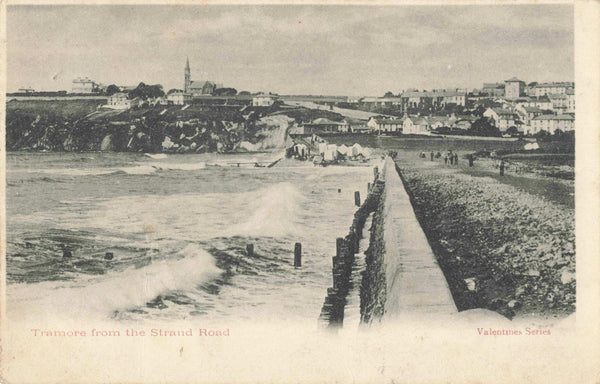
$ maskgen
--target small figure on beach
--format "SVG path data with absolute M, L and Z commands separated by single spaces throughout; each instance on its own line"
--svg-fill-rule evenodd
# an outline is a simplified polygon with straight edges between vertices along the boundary
M 505 164 L 503 158 L 500 163 L 500 176 L 504 176 Z
M 448 155 L 445 155 L 444 158 L 444 164 L 447 165 L 448 161 Z
M 468 155 L 469 167 L 473 167 L 474 158 L 473 154 L 470 154 Z
M 441 152 L 439 151 L 437 152 L 435 157 L 437 158 L 441 158 Z
M 458 155 L 456 152 L 454 155 L 454 165 L 458 165 Z
M 433 161 L 434 159 L 434 153 L 435 152 L 431 151 L 430 156 L 430 160 Z

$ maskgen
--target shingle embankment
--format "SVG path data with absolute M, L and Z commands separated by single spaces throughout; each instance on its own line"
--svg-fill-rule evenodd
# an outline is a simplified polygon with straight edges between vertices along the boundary
M 523 192 L 514 187 L 486 177 L 474 177 L 440 167 L 426 166 L 399 161 L 398 167 L 418 219 L 445 275 L 458 309 L 485 308 L 497 311 L 511 318 L 516 315 L 537 315 L 560 316 L 572 313 L 575 309 L 575 251 L 574 210 L 562 205 L 549 202 L 538 196 Z

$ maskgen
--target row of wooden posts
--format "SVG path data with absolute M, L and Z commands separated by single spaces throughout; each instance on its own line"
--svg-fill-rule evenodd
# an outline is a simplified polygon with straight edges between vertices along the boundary
M 294 267 L 300 267 L 302 263 L 302 246 L 300 242 L 296 242 L 298 243 L 295 243 L 294 252 Z M 249 257 L 254 257 L 254 244 L 251 243 L 246 245 L 246 255 Z
M 319 319 L 320 323 L 325 326 L 332 327 L 338 327 L 343 324 L 344 310 L 347 295 L 351 286 L 351 280 L 352 270 L 355 259 L 355 254 L 359 252 L 359 243 L 362 236 L 365 222 L 368 217 L 376 207 L 381 188 L 371 188 L 371 183 L 368 183 L 368 195 L 363 205 L 360 204 L 360 196 L 359 192 L 355 192 L 355 203 L 359 208 L 355 213 L 348 235 L 336 239 L 336 254 L 332 259 L 333 286 L 327 289 L 327 295 L 324 302 Z M 376 166 L 374 172 L 375 183 L 379 178 L 379 172 Z M 378 193 L 373 192 L 377 189 Z

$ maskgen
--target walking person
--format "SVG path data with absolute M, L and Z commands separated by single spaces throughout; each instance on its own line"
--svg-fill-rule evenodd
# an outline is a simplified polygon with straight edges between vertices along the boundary
M 501 160 L 500 167 L 500 176 L 504 176 L 505 166 L 504 160 Z
M 444 164 L 447 165 L 448 161 L 448 157 L 446 154 L 444 157 Z
M 458 155 L 456 152 L 454 155 L 454 165 L 456 165 L 457 167 L 458 163 Z
M 430 156 L 430 160 L 433 161 L 434 159 L 434 153 L 435 152 L 431 151 Z

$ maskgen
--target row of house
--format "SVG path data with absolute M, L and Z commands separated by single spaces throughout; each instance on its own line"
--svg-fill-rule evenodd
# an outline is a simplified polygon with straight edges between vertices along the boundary
M 474 93 L 483 93 L 493 97 L 503 97 L 511 99 L 516 99 L 524 96 L 535 97 L 539 97 L 547 95 L 561 95 L 574 94 L 574 90 L 575 86 L 573 82 L 550 82 L 542 83 L 532 82 L 528 84 L 521 80 L 515 77 L 506 80 L 504 83 L 484 83 L 482 88 L 479 90 L 474 90 Z
M 408 90 L 395 97 L 351 97 L 347 98 L 347 103 L 360 103 L 373 105 L 381 107 L 397 107 L 403 111 L 413 108 L 420 108 L 424 109 L 442 107 L 448 104 L 454 104 L 458 106 L 466 106 L 469 100 L 476 101 L 485 98 L 501 98 L 511 101 L 516 101 L 524 98 L 541 108 L 557 111 L 561 113 L 575 111 L 574 82 L 534 83 L 527 84 L 518 78 L 514 77 L 499 83 L 484 83 L 482 89 L 476 89 L 469 93 L 466 89 L 454 89 L 450 90 L 444 89 L 430 91 Z
M 556 130 L 567 131 L 573 130 L 575 118 L 570 114 L 546 114 L 540 109 L 536 107 L 530 107 L 521 105 L 516 108 L 489 108 L 483 113 L 483 117 L 488 118 L 502 133 L 506 133 L 511 127 L 525 134 L 535 134 L 543 130 L 553 134 Z M 458 116 L 454 115 L 448 116 L 412 116 L 406 115 L 402 118 L 395 118 L 373 117 L 368 121 L 367 126 L 371 132 L 384 133 L 400 132 L 406 134 L 430 135 L 434 130 L 444 127 L 463 130 L 467 131 L 478 118 L 471 115 Z
M 489 118 L 503 133 L 512 127 L 525 134 L 535 134 L 542 131 L 553 133 L 558 130 L 565 131 L 570 131 L 574 129 L 574 123 L 575 119 L 572 114 L 552 114 L 544 113 L 540 108 L 521 105 L 517 105 L 516 107 L 511 109 L 499 108 L 489 108 L 484 112 L 483 116 Z
M 467 89 L 457 89 L 451 90 L 441 89 L 439 90 L 427 91 L 409 90 L 402 93 L 396 97 L 349 97 L 347 100 L 348 103 L 357 103 L 370 104 L 382 107 L 398 107 L 404 110 L 410 108 L 427 107 L 425 106 L 436 107 L 442 107 L 448 104 L 453 104 L 461 106 L 466 106 L 467 100 Z
M 145 100 L 138 97 L 129 99 L 128 94 L 123 92 L 117 92 L 107 98 L 107 103 L 104 107 L 112 109 L 127 109 L 140 107 L 145 104 L 152 105 L 167 105 L 172 104 L 179 105 L 183 105 L 187 100 L 183 93 L 179 92 L 174 92 L 162 97 L 150 98 Z
M 370 131 L 380 133 L 400 132 L 404 134 L 430 135 L 432 131 L 443 127 L 454 128 L 465 130 L 469 129 L 476 118 L 470 115 L 458 116 L 453 114 L 450 116 L 412 116 L 406 115 L 401 118 L 395 118 L 373 117 L 366 123 Z
M 159 97 L 147 100 L 142 100 L 138 98 L 133 99 L 129 99 L 127 93 L 123 92 L 118 92 L 108 97 L 105 107 L 115 109 L 128 109 L 140 106 L 145 102 L 150 105 L 154 105 L 158 104 L 163 105 L 181 105 L 188 104 L 192 99 L 192 95 L 181 91 L 173 91 L 163 97 Z M 270 95 L 260 94 L 252 97 L 252 106 L 271 106 L 277 100 L 276 96 Z

